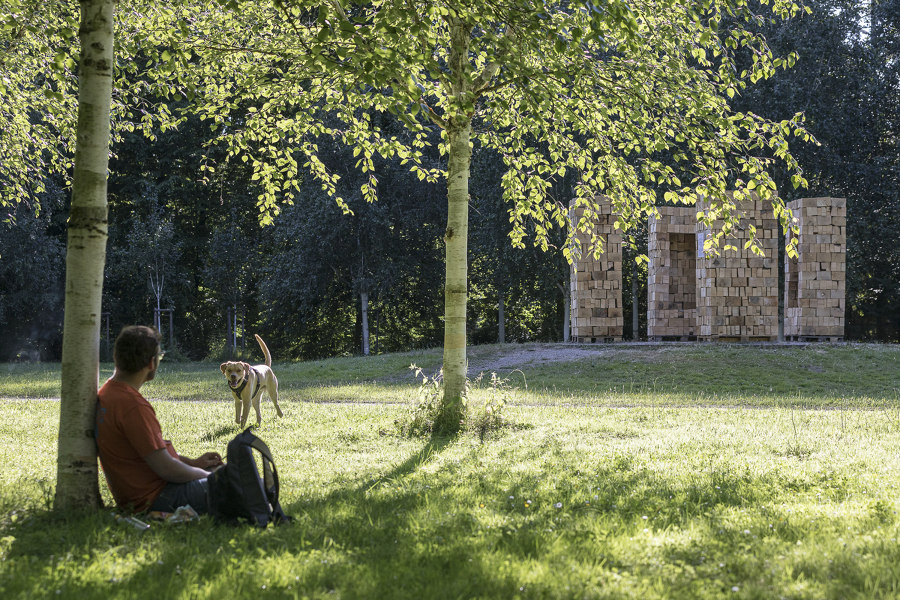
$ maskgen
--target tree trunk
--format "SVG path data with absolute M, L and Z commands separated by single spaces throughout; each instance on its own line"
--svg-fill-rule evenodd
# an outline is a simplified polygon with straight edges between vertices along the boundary
M 159 332 L 162 332 L 161 313 L 161 298 L 164 282 L 164 275 L 160 275 L 157 268 L 152 268 L 148 277 L 150 286 L 156 301 L 156 308 L 154 320 L 154 325 Z
M 451 17 L 449 69 L 451 73 L 451 94 L 453 105 L 447 117 L 448 163 L 448 217 L 445 235 L 445 327 L 443 361 L 444 396 L 434 425 L 435 433 L 455 435 L 460 430 L 465 414 L 465 391 L 467 370 L 466 349 L 467 259 L 469 180 L 471 157 L 470 139 L 471 131 L 471 109 L 465 105 L 471 84 L 468 52 L 471 30 L 461 21 Z
M 114 0 L 81 0 L 81 34 L 82 53 L 79 70 L 79 103 L 71 211 L 68 224 L 68 240 L 66 264 L 66 288 L 62 358 L 60 423 L 58 441 L 57 482 L 54 509 L 95 508 L 100 505 L 96 449 L 93 436 L 99 372 L 99 343 L 102 288 L 107 236 L 107 200 L 106 193 L 109 145 L 109 117 L 112 85 Z
M 162 332 L 161 319 L 161 306 L 160 295 L 156 293 L 156 299 L 155 322 L 155 326 L 158 331 Z
M 435 426 L 438 431 L 452 434 L 458 432 L 465 412 L 464 397 L 467 364 L 466 355 L 467 260 L 468 214 L 468 186 L 471 151 L 469 146 L 470 124 L 466 123 L 465 127 L 448 131 L 450 145 L 448 183 L 448 220 L 445 237 L 445 326 L 443 364 L 444 396 L 440 414 Z
M 363 355 L 367 356 L 370 354 L 369 337 L 368 312 L 368 292 L 360 292 L 361 306 L 362 349 Z
M 505 343 L 505 307 L 503 291 L 502 290 L 499 294 L 498 311 L 498 343 L 503 344 Z
M 571 339 L 570 333 L 571 303 L 571 296 L 570 283 L 568 281 L 563 284 L 558 284 L 563 296 L 563 342 L 569 342 Z
M 632 287 L 632 341 L 638 341 L 639 337 L 639 292 L 638 277 L 639 271 L 637 263 L 632 260 L 632 275 L 631 279 Z

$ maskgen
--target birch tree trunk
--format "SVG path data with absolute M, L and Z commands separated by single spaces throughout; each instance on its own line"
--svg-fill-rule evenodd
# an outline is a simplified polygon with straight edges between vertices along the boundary
M 368 292 L 360 292 L 361 310 L 361 322 L 362 344 L 362 349 L 363 355 L 367 356 L 370 354 L 369 335 L 368 312 Z
M 71 211 L 68 224 L 68 240 L 66 264 L 66 288 L 62 357 L 60 421 L 58 442 L 57 483 L 54 504 L 56 510 L 98 507 L 100 502 L 95 441 L 93 435 L 99 371 L 99 343 L 102 287 L 107 235 L 107 177 L 109 142 L 109 119 L 112 83 L 114 0 L 81 0 L 81 21 L 80 34 L 82 49 L 79 73 L 79 103 Z
M 639 293 L 638 278 L 639 270 L 637 265 L 633 260 L 632 263 L 632 330 L 632 337 L 633 341 L 638 341 L 639 337 Z
M 448 165 L 448 217 L 445 235 L 445 326 L 443 364 L 444 398 L 435 425 L 435 431 L 451 434 L 459 432 L 465 413 L 465 388 L 467 371 L 466 346 L 467 269 L 467 260 L 469 181 L 471 157 L 470 139 L 471 133 L 471 114 L 467 114 L 464 107 L 470 90 L 468 59 L 470 32 L 460 21 L 451 22 L 450 70 L 452 74 L 451 95 L 454 100 L 454 114 L 449 116 L 446 130 L 449 148 Z
M 563 284 L 556 283 L 561 291 L 563 299 L 563 342 L 570 342 L 570 337 L 571 299 L 570 282 L 568 280 Z
M 469 146 L 470 126 L 467 122 L 464 128 L 448 130 L 450 145 L 448 191 L 448 220 L 445 236 L 445 326 L 443 364 L 444 396 L 441 417 L 436 425 L 437 430 L 453 434 L 458 431 L 465 412 L 464 397 L 467 363 L 466 352 L 467 264 L 468 215 L 468 187 L 470 150 Z
M 505 312 L 504 293 L 502 290 L 499 294 L 498 311 L 498 343 L 503 344 L 505 343 Z

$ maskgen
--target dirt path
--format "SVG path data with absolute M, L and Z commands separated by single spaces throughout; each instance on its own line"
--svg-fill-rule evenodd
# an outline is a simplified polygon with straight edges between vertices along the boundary
M 609 348 L 601 345 L 591 346 L 581 346 L 559 343 L 561 344 L 529 344 L 524 346 L 513 344 L 502 346 L 495 345 L 484 349 L 477 347 L 470 347 L 468 354 L 469 366 L 469 377 L 476 376 L 479 372 L 508 371 L 553 363 L 570 362 L 600 357 L 610 352 Z

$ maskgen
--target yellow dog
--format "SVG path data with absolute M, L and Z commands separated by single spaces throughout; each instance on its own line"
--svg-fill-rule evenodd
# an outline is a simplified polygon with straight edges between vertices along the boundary
M 265 356 L 265 365 L 251 365 L 245 362 L 233 361 L 223 363 L 219 366 L 227 380 L 235 401 L 235 423 L 239 423 L 242 429 L 245 425 L 249 414 L 251 402 L 256 413 L 256 426 L 261 423 L 260 399 L 264 388 L 273 403 L 278 416 L 282 418 L 283 414 L 278 404 L 278 383 L 275 375 L 271 368 L 271 355 L 266 345 L 259 335 L 254 335 Z

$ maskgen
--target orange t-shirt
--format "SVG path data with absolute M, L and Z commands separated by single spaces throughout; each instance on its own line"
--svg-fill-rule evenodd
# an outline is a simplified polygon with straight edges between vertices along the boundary
M 110 379 L 99 389 L 96 419 L 96 437 L 100 462 L 111 492 L 118 506 L 139 511 L 147 510 L 168 482 L 154 472 L 143 458 L 153 452 L 165 448 L 175 459 L 179 458 L 170 442 L 162 438 L 161 427 L 152 406 L 137 390 L 127 384 Z

